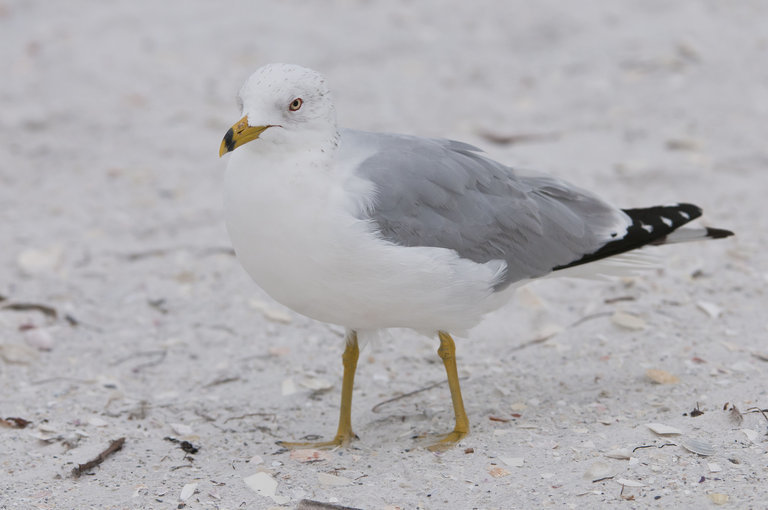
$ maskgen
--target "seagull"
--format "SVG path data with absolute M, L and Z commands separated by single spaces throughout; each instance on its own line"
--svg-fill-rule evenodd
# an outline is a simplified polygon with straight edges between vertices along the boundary
M 340 413 L 336 436 L 332 440 L 314 443 L 284 442 L 285 447 L 329 448 L 346 445 L 357 437 L 352 430 L 351 408 L 354 380 L 359 353 L 358 334 L 388 328 L 409 328 L 439 338 L 438 352 L 446 371 L 455 417 L 455 429 L 428 447 L 437 452 L 451 447 L 468 434 L 470 428 L 460 389 L 453 338 L 449 332 L 464 333 L 509 300 L 515 288 L 534 279 L 580 270 L 592 274 L 611 274 L 611 265 L 631 264 L 630 251 L 648 245 L 732 236 L 729 230 L 713 228 L 679 228 L 702 214 L 701 208 L 687 203 L 631 209 L 616 208 L 587 190 L 547 175 L 527 175 L 483 155 L 479 148 L 457 141 L 338 128 L 330 90 L 320 73 L 294 64 L 268 64 L 253 72 L 237 94 L 242 117 L 226 132 L 220 147 L 220 156 L 230 153 L 224 185 L 226 226 L 239 262 L 261 288 L 276 301 L 305 316 L 346 328 Z

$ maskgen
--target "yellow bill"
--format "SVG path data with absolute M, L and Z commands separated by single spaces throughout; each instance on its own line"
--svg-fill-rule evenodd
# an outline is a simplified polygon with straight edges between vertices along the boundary
M 221 144 L 219 153 L 220 157 L 229 152 L 233 151 L 238 147 L 258 138 L 262 132 L 271 127 L 271 125 L 257 126 L 249 126 L 247 116 L 244 116 L 226 132 Z

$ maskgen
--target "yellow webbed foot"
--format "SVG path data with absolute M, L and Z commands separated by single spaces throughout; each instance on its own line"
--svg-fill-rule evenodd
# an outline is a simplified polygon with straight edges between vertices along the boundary
M 339 423 L 337 433 L 331 441 L 311 442 L 277 442 L 280 446 L 291 449 L 313 448 L 318 449 L 330 449 L 349 446 L 350 441 L 358 438 L 352 430 L 351 421 L 351 407 L 354 379 L 359 353 L 357 334 L 354 330 L 347 331 L 347 343 L 342 358 L 344 369 L 341 398 Z
M 460 387 L 455 357 L 455 345 L 453 340 L 448 333 L 441 331 L 438 334 L 440 341 L 440 346 L 438 350 L 438 354 L 443 361 L 445 368 L 451 394 L 455 417 L 455 426 L 453 431 L 443 436 L 436 442 L 428 446 L 427 449 L 434 452 L 439 452 L 448 450 L 455 446 L 457 442 L 466 436 L 469 432 L 470 428 L 469 421 L 464 408 Z
M 293 449 L 332 449 L 340 447 L 347 447 L 353 439 L 357 439 L 357 436 L 350 430 L 348 434 L 337 434 L 331 441 L 307 442 L 298 442 L 278 441 L 277 444 L 284 448 Z
M 456 446 L 456 444 L 468 434 L 468 431 L 455 430 L 443 436 L 436 442 L 426 447 L 428 450 L 434 452 L 443 452 L 451 449 Z

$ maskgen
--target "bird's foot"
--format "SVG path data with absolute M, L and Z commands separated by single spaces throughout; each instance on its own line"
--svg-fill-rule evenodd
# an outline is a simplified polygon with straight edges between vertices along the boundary
M 447 434 L 439 435 L 432 435 L 422 436 L 428 450 L 434 452 L 443 452 L 451 449 L 456 446 L 456 444 L 468 434 L 468 431 L 454 429 L 453 431 Z M 430 439 L 435 437 L 440 438 L 434 442 L 430 442 Z
M 284 448 L 293 449 L 334 449 L 340 447 L 347 447 L 353 439 L 359 439 L 351 430 L 349 434 L 337 434 L 332 440 L 328 441 L 312 442 L 296 442 L 278 441 L 277 444 Z

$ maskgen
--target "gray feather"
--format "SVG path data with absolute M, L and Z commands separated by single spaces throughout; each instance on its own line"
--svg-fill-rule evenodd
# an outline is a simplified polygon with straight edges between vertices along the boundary
M 517 281 L 541 276 L 597 250 L 614 236 L 622 235 L 627 223 L 626 215 L 588 192 L 556 179 L 544 176 L 520 176 L 512 169 L 478 154 L 479 149 L 461 142 L 396 135 L 344 130 L 341 137 L 355 147 L 366 146 L 374 154 L 364 160 L 357 170 L 357 175 L 374 183 L 376 196 L 372 208 L 364 213 L 376 226 L 381 238 L 402 246 L 440 247 L 454 250 L 462 257 L 480 263 L 503 259 L 507 265 L 506 273 L 494 290 L 500 290 Z

